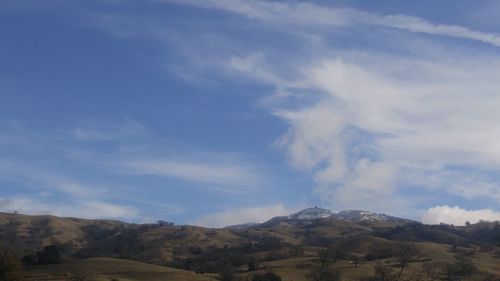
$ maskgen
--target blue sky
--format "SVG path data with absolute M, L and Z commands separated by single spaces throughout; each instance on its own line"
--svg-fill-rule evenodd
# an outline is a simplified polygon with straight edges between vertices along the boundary
M 500 22 L 500 4 L 496 1 L 276 1 L 238 0 L 75 1 L 3 1 L 0 7 L 0 211 L 116 219 L 135 222 L 165 220 L 209 226 L 215 226 L 263 220 L 314 205 L 337 209 L 366 209 L 436 223 L 500 219 L 500 90 Z

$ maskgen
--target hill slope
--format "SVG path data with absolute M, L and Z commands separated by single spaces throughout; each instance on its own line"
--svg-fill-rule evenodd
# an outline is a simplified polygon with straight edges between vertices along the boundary
M 377 260 L 397 268 L 397 257 L 394 252 L 395 246 L 402 241 L 415 242 L 421 252 L 421 257 L 408 267 L 408 271 L 417 270 L 422 262 L 436 263 L 441 270 L 458 255 L 465 255 L 474 262 L 482 273 L 488 272 L 500 275 L 500 223 L 481 223 L 464 227 L 456 227 L 448 225 L 425 225 L 384 215 L 354 211 L 331 214 L 323 210 L 311 208 L 290 216 L 274 218 L 262 224 L 252 224 L 239 228 L 212 229 L 193 226 L 173 226 L 161 224 L 130 224 L 116 221 L 75 219 L 49 216 L 30 216 L 14 214 L 0 214 L 0 249 L 11 248 L 21 257 L 41 251 L 44 246 L 56 245 L 63 255 L 65 263 L 61 265 L 45 265 L 41 267 L 28 267 L 30 274 L 43 274 L 67 276 L 66 268 L 83 268 L 94 269 L 101 280 L 109 280 L 114 273 L 121 280 L 158 280 L 152 275 L 140 278 L 135 275 L 140 271 L 156 272 L 173 270 L 165 267 L 155 267 L 151 264 L 184 269 L 176 273 L 194 272 L 215 274 L 229 264 L 241 272 L 242 277 L 253 273 L 247 272 L 249 261 L 258 260 L 261 268 L 266 267 L 282 274 L 286 280 L 303 280 L 326 252 L 335 261 L 332 266 L 338 268 L 353 280 L 363 275 L 370 275 Z M 361 266 L 353 268 L 352 263 L 353 259 L 363 261 Z M 118 269 L 131 267 L 128 275 Z M 209 278 L 203 274 L 192 278 Z M 162 280 L 177 280 L 168 278 Z
M 147 281 L 166 280 L 189 281 L 203 281 L 214 280 L 206 276 L 183 270 L 152 265 L 133 261 L 108 258 L 91 258 L 93 259 L 76 260 L 62 264 L 28 267 L 25 274 L 26 280 L 37 280 L 58 281 L 75 280 L 75 278 L 86 278 L 86 280 L 99 281 L 117 280 L 126 281 Z

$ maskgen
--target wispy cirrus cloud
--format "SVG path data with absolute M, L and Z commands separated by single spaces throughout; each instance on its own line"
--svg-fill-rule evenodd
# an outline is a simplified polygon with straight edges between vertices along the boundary
M 255 168 L 242 163 L 232 162 L 227 163 L 215 162 L 203 162 L 199 160 L 185 161 L 187 160 L 169 160 L 168 158 L 164 160 L 153 159 L 143 160 L 131 160 L 117 166 L 124 172 L 134 175 L 146 175 L 170 178 L 191 182 L 213 185 L 215 189 L 227 191 L 237 191 L 244 187 L 251 187 L 255 188 L 263 184 L 263 180 L 262 176 Z
M 252 19 L 264 21 L 276 24 L 284 24 L 298 26 L 335 27 L 343 27 L 351 25 L 362 25 L 377 26 L 398 29 L 411 32 L 446 36 L 480 41 L 500 47 L 500 34 L 489 33 L 473 30 L 459 25 L 437 24 L 418 17 L 403 15 L 382 15 L 360 11 L 355 9 L 345 8 L 336 8 L 301 2 L 289 3 L 285 2 L 253 0 L 249 1 L 241 0 L 219 0 L 199 1 L 157 0 L 163 2 L 194 6 L 199 8 L 216 9 L 238 14 Z
M 120 140 L 125 138 L 145 136 L 147 133 L 147 128 L 143 125 L 136 121 L 126 118 L 122 124 L 109 124 L 105 125 L 101 124 L 92 126 L 83 126 L 73 129 L 72 132 L 73 136 L 78 140 L 85 141 L 107 141 Z
M 137 183 L 145 179 L 153 181 L 157 178 L 162 179 L 161 184 L 163 191 L 168 193 L 167 186 L 183 184 L 195 192 L 214 193 L 247 193 L 262 189 L 269 184 L 265 169 L 247 158 L 244 154 L 224 152 L 208 152 L 183 144 L 182 145 L 164 142 L 160 146 L 151 139 L 145 126 L 132 121 L 113 125 L 108 122 L 100 126 L 93 122 L 91 126 L 78 125 L 76 129 L 64 129 L 56 128 L 43 133 L 32 130 L 25 124 L 19 124 L 12 128 L 4 130 L 5 140 L 11 140 L 1 148 L 5 151 L 11 151 L 0 162 L 0 180 L 5 182 L 6 188 L 15 188 L 14 195 L 3 198 L 9 208 L 32 213 L 69 214 L 80 214 L 90 217 L 91 211 L 87 214 L 85 210 L 92 204 L 97 214 L 108 204 L 112 218 L 118 217 L 113 210 L 116 201 L 126 201 L 128 206 L 134 206 L 135 214 L 128 219 L 136 221 L 162 219 L 187 211 L 172 203 L 172 199 L 159 202 L 149 196 L 146 188 L 137 189 Z M 146 215 L 137 210 L 137 205 L 155 211 L 156 217 L 150 214 Z M 53 206 L 49 204 L 60 199 L 65 197 L 66 203 Z M 46 200 L 31 199 L 33 194 L 43 195 Z M 21 209 L 22 203 L 29 203 L 30 209 Z M 75 134 L 76 130 L 86 133 L 84 137 Z M 75 206 L 76 212 L 70 212 L 69 206 Z M 129 197 L 127 191 L 136 194 L 134 198 Z M 105 217 L 107 212 L 103 212 L 99 217 Z M 17 153 L 26 151 L 27 146 L 30 153 Z M 125 183 L 121 180 L 125 177 L 129 180 Z M 156 184 L 151 189 L 159 188 Z M 65 166 L 60 165 L 61 160 Z M 120 218 L 126 219 L 125 215 Z
M 313 172 L 317 185 L 316 191 L 334 205 L 371 205 L 384 197 L 411 204 L 402 193 L 418 193 L 417 188 L 439 190 L 471 200 L 480 199 L 495 199 L 500 190 L 495 185 L 500 179 L 487 175 L 500 168 L 498 138 L 500 134 L 496 125 L 500 117 L 496 109 L 500 103 L 496 90 L 499 86 L 496 77 L 499 59 L 495 51 L 478 52 L 472 48 L 460 46 L 457 41 L 441 41 L 441 38 L 452 37 L 500 46 L 500 36 L 494 33 L 482 32 L 458 25 L 446 25 L 407 15 L 383 15 L 351 9 L 329 7 L 303 2 L 247 1 L 189 1 L 163 1 L 197 8 L 221 10 L 266 25 L 277 34 L 288 34 L 290 30 L 303 36 L 292 45 L 295 51 L 299 45 L 307 45 L 309 50 L 299 53 L 278 52 L 273 45 L 245 55 L 229 53 L 225 63 L 215 64 L 215 68 L 225 68 L 275 88 L 271 103 L 265 103 L 276 116 L 288 124 L 288 132 L 276 142 L 284 149 L 293 167 Z M 366 36 L 366 28 L 381 42 L 387 39 L 387 44 L 348 50 L 334 43 L 344 38 L 334 30 L 351 30 L 349 38 Z M 387 46 L 396 40 L 401 47 Z M 384 33 L 388 29 L 395 29 L 400 33 Z M 387 52 L 384 48 L 395 49 L 399 52 Z M 437 35 L 423 37 L 416 34 Z M 313 42 L 304 38 L 317 38 Z M 420 202 L 413 202 L 414 209 Z
M 149 38 L 173 56 L 157 60 L 185 79 L 209 78 L 203 81 L 227 83 L 249 82 L 256 91 L 255 101 L 288 127 L 276 143 L 285 153 L 289 164 L 313 177 L 315 195 L 335 207 L 367 206 L 397 215 L 404 207 L 422 212 L 430 206 L 447 204 L 456 205 L 448 202 L 432 203 L 412 200 L 427 191 L 448 194 L 441 201 L 457 196 L 469 201 L 482 200 L 494 204 L 499 202 L 500 170 L 499 121 L 498 75 L 500 62 L 498 54 L 499 35 L 458 24 L 445 24 L 410 15 L 373 13 L 351 8 L 340 8 L 300 1 L 218 0 L 196 1 L 150 1 L 166 10 L 174 4 L 195 9 L 218 10 L 213 14 L 203 12 L 205 24 L 201 24 L 195 16 L 173 15 L 167 19 L 162 13 L 141 14 L 123 8 L 111 13 L 103 11 L 89 15 L 85 24 L 105 31 L 118 38 Z M 148 148 L 138 148 L 123 140 L 132 135 L 126 130 L 81 126 L 71 131 L 73 141 L 78 141 L 84 148 L 58 140 L 68 146 L 66 157 L 83 166 L 98 169 L 105 175 L 158 177 L 180 181 L 204 188 L 219 187 L 221 191 L 250 189 L 266 181 L 265 170 L 244 157 L 227 157 L 218 152 L 206 157 L 203 149 L 169 150 L 148 142 L 147 136 L 140 141 Z M 112 148 L 100 151 L 98 147 L 86 147 L 106 140 Z M 20 143 L 18 139 L 0 136 L 0 142 Z M 220 11 L 229 15 L 221 20 Z M 73 185 L 64 185 L 69 192 Z M 227 218 L 224 212 L 219 218 Z
M 203 189 L 234 193 L 258 191 L 271 183 L 268 171 L 263 166 L 256 163 L 244 155 L 236 153 L 218 153 L 202 151 L 198 151 L 194 148 L 187 150 L 183 148 L 161 148 L 151 145 L 147 147 L 122 147 L 121 151 L 104 157 L 94 153 L 77 153 L 72 156 L 75 160 L 93 165 L 111 174 L 118 175 L 155 177 L 170 179 L 193 184 L 193 188 L 199 187 Z
M 287 121 L 291 127 L 281 142 L 286 147 L 291 163 L 298 167 L 316 170 L 316 177 L 320 185 L 329 183 L 343 190 L 347 188 L 359 201 L 358 190 L 365 194 L 376 193 L 387 196 L 395 185 L 407 186 L 412 182 L 411 173 L 418 173 L 426 182 L 424 174 L 432 174 L 441 180 L 421 185 L 426 187 L 436 185 L 451 192 L 470 198 L 471 194 L 478 195 L 482 192 L 473 192 L 474 187 L 482 184 L 481 178 L 476 176 L 474 184 L 468 180 L 470 192 L 464 192 L 463 185 L 457 182 L 456 188 L 452 189 L 445 184 L 466 179 L 468 173 L 474 174 L 483 170 L 500 168 L 496 155 L 500 153 L 500 148 L 495 141 L 500 135 L 495 123 L 500 117 L 494 108 L 500 101 L 493 93 L 497 83 L 489 67 L 485 68 L 477 64 L 477 60 L 463 60 L 459 63 L 404 59 L 400 61 L 394 57 L 372 61 L 352 61 L 341 59 L 321 62 L 306 71 L 310 87 L 322 93 L 318 102 L 298 110 L 277 111 L 277 116 Z M 468 166 L 459 173 L 460 177 L 451 177 L 453 167 Z M 483 190 L 492 195 L 499 190 L 490 184 Z M 490 64 L 492 57 L 483 63 Z

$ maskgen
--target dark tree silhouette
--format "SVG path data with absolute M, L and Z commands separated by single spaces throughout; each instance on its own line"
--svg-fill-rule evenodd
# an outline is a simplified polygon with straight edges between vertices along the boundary
M 429 262 L 425 262 L 427 263 L 423 263 L 420 267 L 420 275 L 421 275 L 420 279 L 428 281 L 434 281 L 439 279 L 439 272 L 438 270 L 439 266 L 435 263 Z
M 296 245 L 298 246 L 292 246 L 290 252 L 290 253 L 292 256 L 292 257 L 296 258 L 302 255 L 303 255 L 304 251 L 304 247 L 300 245 Z
M 331 269 L 328 265 L 328 263 L 322 263 L 322 264 L 315 268 L 313 268 L 309 274 L 309 277 L 311 281 L 339 281 L 341 280 L 341 276 L 340 271 L 335 270 Z
M 62 256 L 59 248 L 55 245 L 49 245 L 51 246 L 46 246 L 42 251 L 37 253 L 37 256 L 38 264 L 44 265 L 42 264 L 57 264 L 62 262 Z
M 254 271 L 258 269 L 259 265 L 259 263 L 256 257 L 255 256 L 251 256 L 249 260 L 247 266 L 248 264 L 248 271 Z
M 394 255 L 397 259 L 398 263 L 400 267 L 400 270 L 396 276 L 395 280 L 397 281 L 400 280 L 404 270 L 411 261 L 419 260 L 421 254 L 415 243 L 411 242 L 399 241 L 394 245 Z
M 374 267 L 375 278 L 373 278 L 373 280 L 380 281 L 391 281 L 396 279 L 397 275 L 395 275 L 391 269 L 385 266 L 380 262 L 377 262 Z
M 21 264 L 17 257 L 11 252 L 7 250 L 0 255 L 0 280 L 5 281 L 18 281 L 22 280 Z
M 236 271 L 233 266 L 228 265 L 224 267 L 224 268 L 219 274 L 219 280 L 222 281 L 236 281 L 238 280 L 236 276 Z
M 269 273 L 261 274 L 255 274 L 253 275 L 251 280 L 254 281 L 280 281 L 282 280 L 280 276 L 272 272 L 267 272 Z

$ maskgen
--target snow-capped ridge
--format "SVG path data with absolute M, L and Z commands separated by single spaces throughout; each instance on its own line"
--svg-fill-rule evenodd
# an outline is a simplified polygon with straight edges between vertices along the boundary
M 285 216 L 275 217 L 268 221 L 269 222 L 287 221 L 291 220 L 296 221 L 306 221 L 322 219 L 330 219 L 343 220 L 353 222 L 368 222 L 377 221 L 397 223 L 402 223 L 411 222 L 411 220 L 396 217 L 380 213 L 377 213 L 364 210 L 345 210 L 335 213 L 328 209 L 317 207 L 307 208 L 292 214 Z
M 394 222 L 410 222 L 410 220 L 405 219 L 379 213 L 376 213 L 364 210 L 343 210 L 338 213 L 331 216 L 336 219 L 357 222 L 373 221 Z
M 327 218 L 334 214 L 333 213 L 333 212 L 327 209 L 322 208 L 315 206 L 317 207 L 307 208 L 295 213 L 288 216 L 288 219 L 303 220 L 309 220 L 314 219 Z

